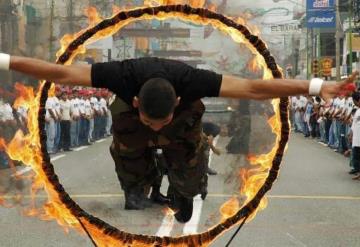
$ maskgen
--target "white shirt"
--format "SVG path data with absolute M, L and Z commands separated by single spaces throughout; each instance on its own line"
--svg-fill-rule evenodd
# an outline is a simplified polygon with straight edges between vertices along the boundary
M 90 117 L 92 112 L 91 105 L 91 104 L 89 100 L 85 100 L 84 104 L 85 114 L 86 116 Z
M 0 102 L 0 121 L 3 121 L 14 120 L 14 117 L 12 112 L 12 108 L 9 103 Z
M 85 100 L 83 99 L 79 99 L 79 110 L 80 114 L 85 114 Z
M 46 113 L 45 117 L 47 121 L 48 120 L 53 119 L 52 115 L 50 114 L 49 110 L 52 110 L 55 114 L 54 110 L 55 112 L 55 104 L 54 99 L 53 97 L 49 97 L 47 100 L 45 105 Z
M 100 105 L 100 110 L 101 108 L 103 112 L 106 113 L 107 111 L 107 103 L 105 99 L 103 98 L 101 98 L 99 103 Z
M 346 115 L 348 116 L 350 115 L 352 111 L 354 106 L 352 97 L 350 97 L 346 100 L 345 105 L 346 111 Z
M 79 99 L 77 98 L 75 98 L 71 100 L 71 108 L 72 116 L 76 118 L 80 116 L 79 105 Z
M 352 147 L 360 147 L 360 109 L 357 109 L 353 117 L 353 121 L 351 129 L 352 129 L 353 136 L 352 137 Z
M 90 100 L 91 105 L 94 111 L 96 111 L 96 112 L 100 110 L 99 105 L 99 103 L 96 97 L 91 97 Z
M 61 116 L 61 120 L 68 121 L 72 120 L 71 119 L 71 114 L 70 116 L 71 110 L 71 104 L 70 100 L 66 100 L 66 101 L 61 100 L 60 103 L 61 111 L 62 115 Z
M 339 102 L 340 99 L 338 97 L 334 99 L 332 103 L 332 108 L 336 110 L 338 108 Z
M 307 98 L 303 96 L 299 96 L 301 97 L 297 100 L 297 106 L 296 106 L 298 109 L 303 108 L 305 108 L 306 105 L 308 100 L 307 99 Z
M 341 99 L 339 98 L 337 106 L 338 109 L 341 110 L 345 108 L 345 104 L 346 100 L 345 98 Z
M 60 101 L 55 95 L 54 100 L 54 108 L 56 113 L 60 118 L 61 116 L 61 110 Z

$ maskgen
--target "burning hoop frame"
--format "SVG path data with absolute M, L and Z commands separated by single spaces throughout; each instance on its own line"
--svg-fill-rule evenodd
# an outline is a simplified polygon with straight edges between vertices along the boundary
M 288 104 L 288 97 L 273 101 L 276 117 L 279 124 L 278 134 L 274 149 L 276 150 L 273 155 L 267 178 L 254 197 L 247 202 L 237 213 L 205 232 L 192 235 L 176 237 L 161 237 L 127 233 L 116 228 L 84 211 L 70 196 L 64 189 L 55 173 L 46 148 L 45 113 L 45 104 L 48 97 L 48 92 L 51 86 L 51 82 L 47 81 L 41 87 L 40 105 L 38 113 L 38 126 L 42 157 L 42 169 L 48 181 L 52 186 L 51 190 L 55 191 L 60 202 L 57 206 L 66 208 L 73 217 L 65 223 L 81 230 L 80 224 L 95 241 L 99 246 L 183 246 L 207 246 L 223 233 L 253 214 L 258 207 L 266 192 L 270 190 L 277 177 L 289 135 Z M 69 64 L 78 53 L 84 50 L 84 46 L 89 39 L 93 41 L 114 33 L 109 31 L 105 36 L 106 29 L 116 26 L 116 32 L 122 27 L 133 21 L 152 19 L 164 19 L 174 17 L 204 25 L 210 24 L 223 31 L 227 28 L 227 32 L 231 35 L 237 33 L 236 38 L 242 37 L 241 42 L 250 42 L 253 53 L 260 57 L 267 78 L 282 78 L 282 74 L 273 57 L 262 40 L 250 32 L 247 27 L 233 20 L 222 15 L 203 8 L 193 8 L 187 5 L 161 5 L 163 6 L 138 8 L 119 12 L 112 17 L 101 22 L 79 34 L 68 44 L 66 48 L 58 53 L 57 64 Z

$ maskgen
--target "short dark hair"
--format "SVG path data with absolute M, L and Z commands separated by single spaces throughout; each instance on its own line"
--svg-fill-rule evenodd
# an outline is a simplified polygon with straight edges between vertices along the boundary
M 354 92 L 352 95 L 353 101 L 359 102 L 358 101 L 360 100 L 360 92 Z
M 165 118 L 174 111 L 176 104 L 176 93 L 174 88 L 171 83 L 167 80 L 162 78 L 152 78 L 144 83 L 140 90 L 139 95 L 139 110 L 147 115 L 147 117 L 154 119 L 161 119 Z
M 219 134 L 221 130 L 220 126 L 217 125 L 213 123 L 209 122 L 204 122 L 202 123 L 203 131 L 207 136 L 212 135 L 214 137 L 215 137 Z

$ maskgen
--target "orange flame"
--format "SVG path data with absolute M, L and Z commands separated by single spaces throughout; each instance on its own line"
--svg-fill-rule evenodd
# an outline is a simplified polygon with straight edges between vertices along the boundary
M 250 62 L 249 62 L 247 67 L 250 71 L 257 72 L 261 69 L 259 66 L 258 62 L 257 61 L 256 57 L 252 58 Z
M 232 198 L 223 204 L 220 209 L 220 212 L 222 216 L 222 221 L 227 219 L 228 218 L 229 218 L 236 214 L 240 208 L 240 205 L 238 200 L 236 197 L 232 197 Z
M 204 0 L 144 0 L 144 6 L 153 6 L 166 5 L 183 4 L 187 4 L 195 8 L 200 8 L 204 7 L 206 1 Z

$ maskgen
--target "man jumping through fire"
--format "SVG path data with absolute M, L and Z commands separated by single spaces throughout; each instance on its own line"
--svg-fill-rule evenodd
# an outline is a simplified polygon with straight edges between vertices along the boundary
M 76 85 L 89 86 L 108 89 L 115 93 L 127 106 L 114 117 L 113 128 L 114 137 L 110 149 L 115 162 L 116 171 L 126 198 L 126 203 L 129 208 L 136 206 L 139 201 L 138 194 L 141 186 L 152 179 L 154 170 L 152 164 L 152 149 L 161 148 L 168 164 L 169 194 L 171 207 L 176 211 L 175 217 L 180 222 L 186 222 L 190 220 L 192 213 L 194 196 L 201 193 L 201 187 L 206 174 L 203 148 L 200 144 L 202 131 L 201 120 L 205 108 L 200 99 L 204 97 L 223 97 L 240 98 L 260 100 L 301 94 L 320 95 L 323 99 L 328 100 L 336 95 L 355 79 L 357 72 L 343 82 L 325 82 L 317 77 L 310 81 L 302 80 L 273 79 L 269 80 L 248 79 L 218 74 L 211 71 L 193 68 L 181 62 L 157 58 L 143 58 L 86 65 L 74 65 L 66 66 L 54 64 L 36 59 L 0 54 L 0 68 L 9 69 L 27 74 L 33 77 L 67 85 Z

